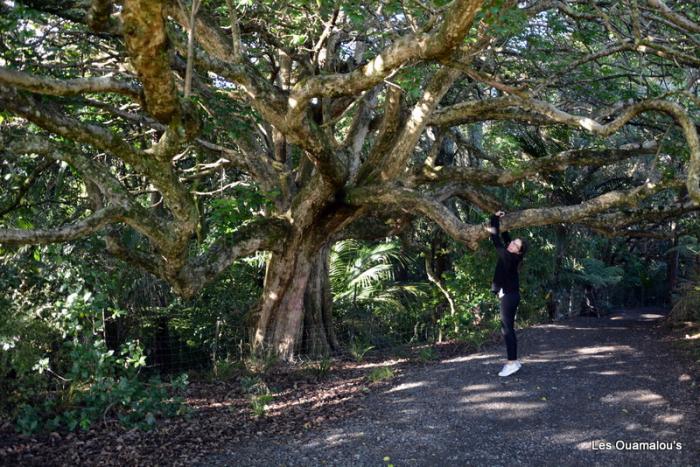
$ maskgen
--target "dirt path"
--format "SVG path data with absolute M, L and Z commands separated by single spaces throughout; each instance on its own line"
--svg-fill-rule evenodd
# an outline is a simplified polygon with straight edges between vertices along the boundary
M 300 438 L 261 438 L 230 446 L 206 456 L 203 465 L 408 465 L 637 465 L 700 465 L 700 389 L 685 365 L 677 361 L 668 343 L 660 341 L 655 314 L 640 312 L 618 313 L 602 319 L 579 318 L 518 331 L 519 351 L 525 367 L 515 375 L 504 379 L 497 376 L 504 351 L 499 344 L 479 353 L 406 369 L 390 386 L 367 397 L 359 414 L 305 432 Z M 635 450 L 631 443 L 665 443 L 668 448 L 683 444 L 681 449 Z M 630 449 L 614 449 L 618 439 Z M 603 449 L 607 441 L 613 449 Z

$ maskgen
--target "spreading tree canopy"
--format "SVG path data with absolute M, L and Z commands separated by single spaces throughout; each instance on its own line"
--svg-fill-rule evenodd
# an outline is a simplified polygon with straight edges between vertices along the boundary
M 110 253 L 163 279 L 181 296 L 193 296 L 238 259 L 262 250 L 270 252 L 263 293 L 255 312 L 254 341 L 288 357 L 301 347 L 319 351 L 337 345 L 330 323 L 328 256 L 333 241 L 352 238 L 380 238 L 405 232 L 418 217 L 430 219 L 454 239 L 472 248 L 489 235 L 484 224 L 468 223 L 450 201 L 486 213 L 505 208 L 504 229 L 566 223 L 584 224 L 616 236 L 638 232 L 697 208 L 700 201 L 700 146 L 697 129 L 700 64 L 700 9 L 696 2 L 648 0 L 608 1 L 412 0 L 353 1 L 149 0 L 1 0 L 0 5 L 0 175 L 0 243 L 4 247 L 69 241 L 97 235 Z M 534 194 L 512 211 L 509 194 L 516 187 Z

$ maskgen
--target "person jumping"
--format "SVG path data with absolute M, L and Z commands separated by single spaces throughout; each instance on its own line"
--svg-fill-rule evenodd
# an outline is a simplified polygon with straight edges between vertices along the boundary
M 528 247 L 528 243 L 519 237 L 511 241 L 509 233 L 504 231 L 499 237 L 500 219 L 506 214 L 502 211 L 497 211 L 490 219 L 490 226 L 491 239 L 498 254 L 498 259 L 491 288 L 492 293 L 499 295 L 500 304 L 501 331 L 505 341 L 507 353 L 507 360 L 499 374 L 502 378 L 516 372 L 522 367 L 522 363 L 517 359 L 517 343 L 514 324 L 517 307 L 520 301 L 519 282 L 519 266 Z

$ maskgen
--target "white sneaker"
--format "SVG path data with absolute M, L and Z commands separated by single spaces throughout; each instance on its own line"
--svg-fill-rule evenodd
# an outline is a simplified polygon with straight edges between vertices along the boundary
M 522 366 L 521 362 L 517 360 L 515 361 L 506 363 L 498 374 L 499 376 L 503 377 L 508 376 L 518 371 Z

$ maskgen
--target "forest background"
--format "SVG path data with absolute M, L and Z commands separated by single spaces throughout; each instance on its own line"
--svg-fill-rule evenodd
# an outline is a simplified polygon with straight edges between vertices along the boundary
M 605 1 L 304 1 L 1 0 L 0 5 L 0 385 L 2 414 L 24 431 L 88 428 L 109 417 L 142 428 L 183 410 L 181 395 L 189 379 L 268 369 L 273 362 L 343 358 L 401 346 L 457 341 L 476 346 L 499 335 L 497 300 L 488 290 L 496 258 L 485 229 L 490 213 L 504 208 L 503 227 L 532 244 L 523 266 L 518 326 L 583 314 L 600 315 L 618 307 L 673 306 L 673 321 L 698 321 L 700 150 L 698 139 L 700 12 L 697 2 Z

